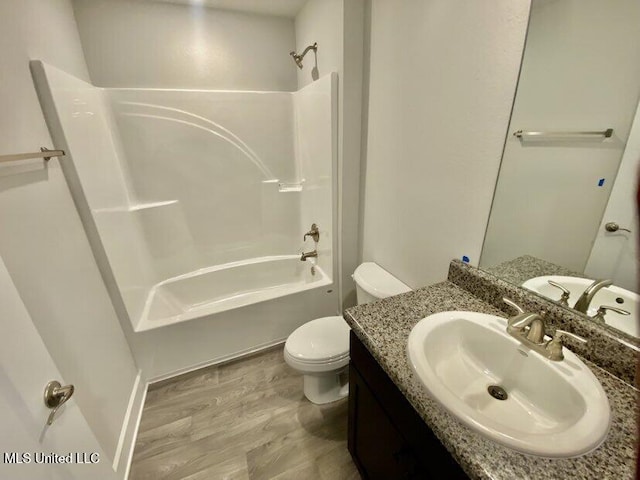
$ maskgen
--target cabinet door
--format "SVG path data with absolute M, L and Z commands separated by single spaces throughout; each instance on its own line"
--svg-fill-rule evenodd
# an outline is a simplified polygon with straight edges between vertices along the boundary
M 427 479 L 468 480 L 466 475 L 370 353 L 361 341 L 351 331 L 350 356 L 349 440 L 349 450 L 364 479 L 407 480 Z
M 373 480 L 384 480 L 410 478 L 409 473 L 412 469 L 407 454 L 409 450 L 402 437 L 393 425 L 355 368 L 350 365 L 349 430 L 349 450 L 357 465 L 363 478 Z

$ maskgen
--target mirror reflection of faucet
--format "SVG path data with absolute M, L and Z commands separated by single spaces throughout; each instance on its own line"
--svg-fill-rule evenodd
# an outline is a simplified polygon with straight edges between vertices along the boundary
M 593 298 L 598 291 L 613 284 L 613 281 L 608 279 L 600 280 L 596 279 L 582 294 L 576 303 L 573 308 L 578 311 L 582 313 L 587 313 L 587 311 Z
M 630 315 L 630 312 L 626 310 L 611 306 L 601 305 L 594 316 L 591 317 L 594 321 L 599 322 L 605 322 L 604 318 L 607 312 L 608 311 L 612 311 L 618 314 L 626 316 Z
M 562 306 L 569 307 L 569 303 L 568 302 L 570 295 L 570 291 L 562 285 L 552 280 L 548 280 L 548 284 L 552 286 L 561 290 L 562 294 L 559 300 L 559 302 Z

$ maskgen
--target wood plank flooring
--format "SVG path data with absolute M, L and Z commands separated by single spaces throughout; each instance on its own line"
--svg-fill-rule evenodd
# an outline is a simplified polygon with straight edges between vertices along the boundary
M 131 467 L 130 480 L 265 480 L 355 480 L 360 478 L 347 450 L 347 399 L 322 406 L 312 404 L 303 395 L 302 376 L 291 369 L 283 360 L 283 346 L 226 364 L 203 369 L 151 386 L 145 403 Z

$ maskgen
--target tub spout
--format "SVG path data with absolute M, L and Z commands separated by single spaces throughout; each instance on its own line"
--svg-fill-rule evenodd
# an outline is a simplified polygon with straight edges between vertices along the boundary
M 318 255 L 316 250 L 314 250 L 310 252 L 302 252 L 300 260 L 302 261 L 306 261 L 307 258 L 317 258 Z

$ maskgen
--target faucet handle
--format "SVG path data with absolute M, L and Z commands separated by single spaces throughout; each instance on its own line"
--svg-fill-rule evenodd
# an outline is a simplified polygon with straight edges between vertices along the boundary
M 507 323 L 507 331 L 512 334 L 518 332 L 526 332 L 528 339 L 535 341 L 535 343 L 540 343 L 544 335 L 545 326 L 543 317 L 544 313 L 540 314 L 531 312 L 525 312 L 525 310 L 517 304 L 508 298 L 503 298 L 504 302 L 517 310 L 517 314 L 508 318 Z M 524 330 L 529 326 L 529 330 Z
M 303 237 L 303 241 L 306 241 L 307 236 L 311 236 L 314 241 L 314 242 L 318 243 L 320 234 L 317 224 L 313 223 L 311 226 L 310 230 L 306 233 L 305 233 Z
M 630 312 L 626 310 L 611 306 L 601 305 L 597 311 L 596 315 L 591 318 L 595 321 L 603 321 L 604 323 L 604 318 L 607 312 L 608 311 L 612 311 L 621 315 L 630 315 Z
M 555 340 L 556 339 L 560 340 L 564 337 L 572 338 L 572 339 L 584 344 L 588 343 L 588 341 L 584 338 L 571 332 L 559 329 L 556 329 L 555 332 L 553 339 Z
M 565 287 L 559 283 L 552 280 L 548 280 L 548 284 L 562 291 L 561 298 L 560 296 L 559 303 L 563 306 L 569 307 L 568 301 L 570 296 L 570 291 Z
M 506 297 L 503 297 L 503 302 L 517 310 L 519 314 L 521 314 L 525 313 L 524 309 L 510 299 Z
M 549 342 L 547 346 L 548 358 L 555 361 L 559 361 L 564 359 L 563 350 L 563 344 L 562 339 L 566 337 L 570 338 L 579 342 L 580 343 L 586 344 L 587 340 L 582 337 L 572 333 L 557 328 L 553 337 Z

